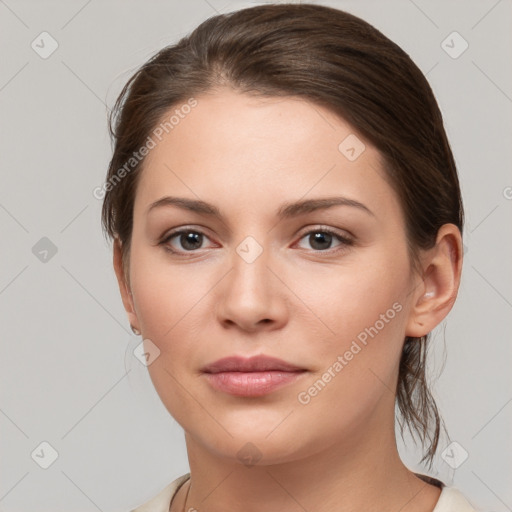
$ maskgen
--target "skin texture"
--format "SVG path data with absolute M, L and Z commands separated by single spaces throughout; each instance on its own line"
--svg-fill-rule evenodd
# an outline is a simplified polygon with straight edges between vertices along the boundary
M 147 370 L 164 405 L 185 431 L 192 483 L 183 485 L 172 504 L 172 512 L 193 507 L 199 511 L 345 511 L 368 510 L 412 512 L 433 510 L 440 490 L 422 481 L 404 466 L 398 455 L 394 430 L 394 403 L 399 361 L 405 336 L 423 336 L 441 322 L 450 311 L 459 288 L 462 260 L 462 241 L 457 227 L 448 223 L 439 230 L 436 247 L 422 254 L 423 276 L 412 273 L 406 245 L 404 218 L 396 194 L 384 178 L 379 152 L 351 126 L 328 110 L 297 98 L 260 98 L 223 89 L 197 97 L 198 105 L 148 154 L 136 194 L 129 268 L 123 268 L 119 243 L 114 242 L 114 265 L 129 322 L 161 351 Z M 298 380 L 262 397 L 236 397 L 212 389 L 200 370 L 205 364 L 235 353 L 246 357 L 264 353 L 308 369 Z M 402 307 L 353 357 L 307 404 L 299 403 L 298 394 L 307 390 L 348 350 L 361 332 L 373 325 L 397 303 Z M 346 196 L 365 204 L 374 214 L 349 206 L 338 206 L 280 220 L 275 213 L 284 203 L 307 199 Z M 169 205 L 146 212 L 151 203 L 167 195 L 203 200 L 220 208 L 224 221 Z M 355 161 L 348 160 L 337 147 L 349 134 L 355 134 L 367 147 Z M 251 264 L 241 257 L 236 248 L 250 235 L 263 251 Z M 179 235 L 164 244 L 158 244 L 173 228 L 184 227 L 205 233 L 194 245 Z M 313 235 L 327 226 L 354 242 L 346 246 L 334 236 L 316 244 Z M 237 453 L 250 441 L 260 459 L 248 466 Z M 166 252 L 165 244 L 180 254 Z

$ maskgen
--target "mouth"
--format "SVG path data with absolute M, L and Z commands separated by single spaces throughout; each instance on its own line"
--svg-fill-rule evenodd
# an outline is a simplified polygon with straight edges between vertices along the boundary
M 255 397 L 265 395 L 295 381 L 305 374 L 307 370 L 277 358 L 262 355 L 249 358 L 234 356 L 221 359 L 204 367 L 202 370 L 208 382 L 215 390 L 241 397 Z
M 274 357 L 263 355 L 259 355 L 248 358 L 236 356 L 225 357 L 207 365 L 202 368 L 202 372 L 213 374 L 221 372 L 260 372 L 273 371 L 292 372 L 306 369 Z
M 235 396 L 252 397 L 262 396 L 272 392 L 285 385 L 295 381 L 301 376 L 307 372 L 304 370 L 292 372 L 273 371 L 255 372 L 227 372 L 205 373 L 206 378 L 211 386 L 218 391 L 224 392 Z

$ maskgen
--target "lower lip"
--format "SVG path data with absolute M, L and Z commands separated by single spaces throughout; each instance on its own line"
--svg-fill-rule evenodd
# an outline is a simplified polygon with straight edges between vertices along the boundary
M 296 380 L 306 372 L 304 371 L 291 372 L 277 371 L 263 371 L 261 372 L 222 372 L 213 374 L 209 373 L 205 373 L 207 379 L 211 386 L 215 389 L 232 395 L 249 397 L 252 396 L 262 396 Z

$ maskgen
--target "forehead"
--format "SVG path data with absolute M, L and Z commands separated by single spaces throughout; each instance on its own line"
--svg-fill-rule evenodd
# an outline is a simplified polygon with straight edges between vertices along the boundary
M 178 108 L 174 121 L 160 137 L 146 158 L 137 191 L 136 208 L 142 208 L 166 194 L 199 198 L 214 204 L 230 202 L 233 206 L 238 202 L 248 209 L 274 208 L 270 204 L 307 197 L 337 195 L 351 197 L 390 214 L 398 208 L 397 199 L 384 176 L 379 152 L 348 123 L 327 109 L 297 97 L 271 97 L 249 96 L 227 88 L 216 92 L 195 97 L 196 106 L 180 111 L 180 105 L 175 105 L 163 120 L 169 119 Z

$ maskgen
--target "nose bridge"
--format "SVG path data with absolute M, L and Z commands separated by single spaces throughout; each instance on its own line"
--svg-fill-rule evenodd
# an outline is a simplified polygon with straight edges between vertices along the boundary
M 272 255 L 267 243 L 260 238 L 261 242 L 254 236 L 248 235 L 234 248 L 231 261 L 231 269 L 220 294 L 217 309 L 220 321 L 234 323 L 247 330 L 253 329 L 259 322 L 266 325 L 270 320 L 274 324 L 284 318 L 285 312 L 284 302 L 278 286 L 279 281 L 271 270 L 272 264 Z
M 265 242 L 260 235 L 260 242 L 253 235 L 248 235 L 241 241 L 235 249 L 236 254 L 248 265 L 251 265 L 258 260 L 266 262 L 268 258 L 268 246 L 264 247 Z
M 260 235 L 261 242 L 257 240 L 254 236 L 248 234 L 235 248 L 232 259 L 233 269 L 232 279 L 241 286 L 237 293 L 248 294 L 268 294 L 269 278 L 270 272 L 268 268 L 270 260 L 270 250 L 268 246 L 264 246 L 265 242 Z

